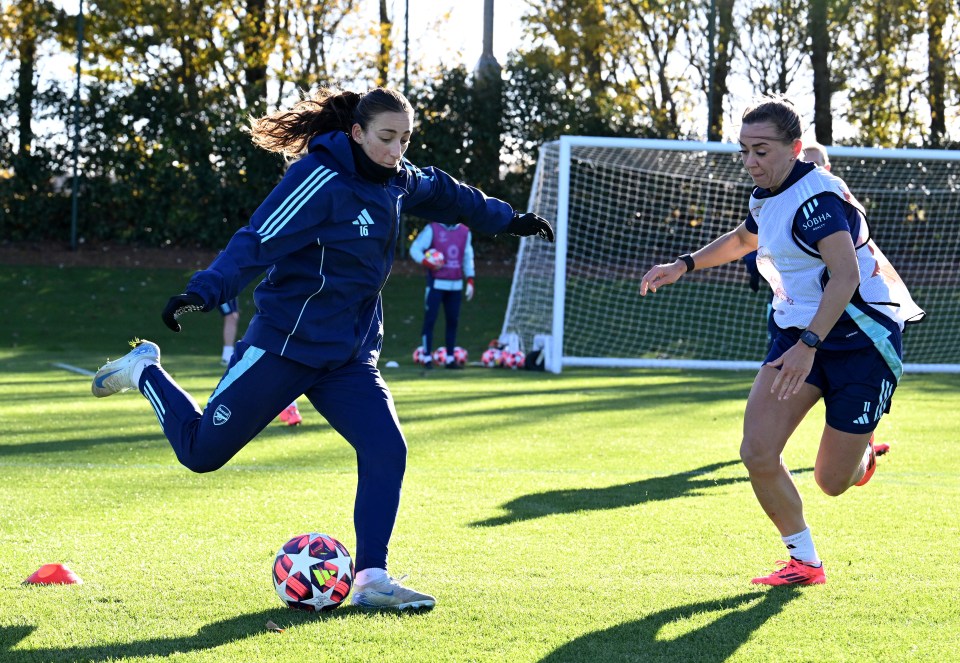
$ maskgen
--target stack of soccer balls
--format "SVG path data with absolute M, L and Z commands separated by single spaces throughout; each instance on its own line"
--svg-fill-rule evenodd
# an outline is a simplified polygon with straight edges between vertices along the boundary
M 444 366 L 448 361 L 450 354 L 445 346 L 441 346 L 432 352 L 431 359 L 435 366 Z M 466 349 L 457 345 L 453 350 L 452 357 L 455 364 L 459 366 L 466 366 L 468 359 L 468 353 Z M 413 353 L 413 360 L 416 365 L 421 366 L 425 365 L 427 354 L 423 346 L 418 346 Z
M 493 339 L 490 343 L 488 348 L 484 352 L 481 357 L 481 362 L 483 366 L 491 368 L 499 367 L 516 369 L 523 368 L 525 364 L 525 354 L 519 350 L 512 350 L 506 345 L 502 343 L 497 339 Z
M 354 567 L 352 559 L 345 546 L 332 536 L 319 533 L 297 535 L 288 541 L 279 550 L 273 564 L 273 577 L 274 587 L 279 597 L 288 607 L 309 611 L 333 610 L 345 600 L 353 585 Z

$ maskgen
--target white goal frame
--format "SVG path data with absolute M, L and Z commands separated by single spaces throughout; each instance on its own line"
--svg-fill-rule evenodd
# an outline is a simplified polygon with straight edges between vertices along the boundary
M 675 359 L 668 358 L 571 356 L 565 352 L 564 334 L 567 311 L 567 292 L 571 179 L 571 163 L 577 147 L 658 150 L 730 154 L 732 160 L 739 147 L 730 143 L 608 137 L 562 136 L 559 140 L 542 146 L 527 209 L 534 210 L 554 222 L 556 235 L 553 253 L 552 310 L 548 323 L 539 328 L 518 328 L 511 318 L 517 307 L 525 306 L 522 290 L 524 281 L 521 262 L 526 250 L 531 249 L 530 238 L 523 238 L 518 255 L 507 310 L 500 340 L 510 342 L 528 353 L 539 348 L 543 353 L 546 370 L 559 374 L 564 367 L 670 368 L 701 369 L 757 370 L 763 358 L 759 355 L 756 361 L 741 361 L 710 357 Z M 833 146 L 828 148 L 831 160 L 845 157 L 888 160 L 909 160 L 921 163 L 943 160 L 957 161 L 957 169 L 960 174 L 960 152 L 941 150 L 858 148 Z M 960 372 L 960 363 L 910 363 L 906 356 L 905 370 L 915 372 Z M 556 178 L 550 185 L 556 187 L 556 209 L 544 205 L 539 193 L 550 178 Z M 544 152 L 547 148 L 560 152 L 556 168 L 545 173 Z M 905 350 L 909 345 L 911 335 L 919 330 L 911 329 L 905 336 Z M 912 285 L 908 274 L 903 274 L 907 285 Z M 747 201 L 745 196 L 742 204 L 745 216 Z M 665 255 L 660 259 L 666 261 L 673 256 Z M 670 292 L 673 297 L 683 293 Z M 691 245 L 690 251 L 700 247 Z M 856 195 L 856 186 L 850 185 Z M 549 251 L 540 247 L 539 252 Z

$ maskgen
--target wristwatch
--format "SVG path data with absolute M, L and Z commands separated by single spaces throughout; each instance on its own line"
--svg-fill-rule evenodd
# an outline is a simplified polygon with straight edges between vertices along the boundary
M 822 342 L 819 336 L 808 329 L 803 331 L 799 338 L 800 341 L 809 347 L 816 349 L 820 349 L 822 346 Z

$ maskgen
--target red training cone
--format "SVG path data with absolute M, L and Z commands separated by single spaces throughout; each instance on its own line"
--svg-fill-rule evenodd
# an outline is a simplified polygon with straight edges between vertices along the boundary
M 57 563 L 43 565 L 35 572 L 25 580 L 23 584 L 36 584 L 40 585 L 61 584 L 83 584 L 82 579 L 78 576 L 65 565 Z

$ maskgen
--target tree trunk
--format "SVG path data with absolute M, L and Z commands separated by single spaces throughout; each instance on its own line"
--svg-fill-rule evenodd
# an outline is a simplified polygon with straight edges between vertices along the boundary
M 248 113 L 258 116 L 266 112 L 267 102 L 267 58 L 272 46 L 269 42 L 268 36 L 266 0 L 247 0 L 246 11 L 247 28 L 244 33 L 243 48 L 246 63 L 244 71 L 245 77 L 243 93 L 246 100 Z M 265 196 L 282 175 L 276 156 L 259 148 L 248 140 L 244 145 L 245 165 L 245 178 L 251 187 L 261 189 L 261 193 Z M 243 216 L 250 216 L 254 210 L 242 208 L 239 213 Z
M 948 13 L 945 0 L 930 0 L 928 7 L 928 98 L 931 114 L 930 132 L 928 142 L 930 147 L 939 148 L 943 146 L 943 141 L 946 133 L 945 120 L 946 67 L 947 56 L 946 49 L 943 39 L 943 27 Z
M 19 128 L 19 138 L 18 157 L 29 157 L 34 136 L 32 130 L 32 112 L 35 93 L 34 76 L 36 59 L 37 23 L 37 9 L 34 0 L 25 0 L 21 2 L 22 16 L 22 27 L 19 44 L 19 65 L 17 91 L 16 97 Z
M 886 9 L 880 1 L 873 9 L 873 17 L 872 21 L 874 29 L 872 42 L 883 63 L 875 67 L 870 83 L 870 98 L 873 102 L 869 105 L 864 124 L 867 127 L 883 127 L 890 130 L 890 118 L 884 103 L 887 96 L 888 79 L 886 65 L 890 60 L 890 52 L 888 44 L 888 26 L 886 22 Z
M 716 0 L 718 14 L 717 19 L 717 43 L 711 89 L 707 92 L 710 96 L 710 107 L 712 111 L 708 129 L 708 140 L 717 141 L 722 140 L 723 128 L 723 101 L 728 92 L 727 79 L 729 73 L 732 54 L 732 43 L 734 35 L 733 16 L 734 0 Z
M 502 69 L 492 52 L 493 32 L 494 0 L 484 0 L 484 9 L 483 51 L 473 73 L 471 139 L 473 146 L 473 156 L 476 162 L 478 171 L 483 173 L 480 180 L 474 183 L 480 188 L 488 192 L 495 191 L 499 181 L 501 138 L 503 127 L 503 92 Z
M 483 172 L 483 181 L 476 182 L 477 187 L 489 192 L 495 188 L 499 181 L 500 157 L 503 109 L 503 85 L 501 69 L 495 58 L 491 57 L 482 62 L 483 66 L 476 69 L 473 78 L 473 117 L 471 137 L 473 144 L 473 153 L 479 170 Z
M 814 125 L 816 141 L 824 145 L 833 145 L 831 108 L 832 86 L 829 65 L 831 39 L 823 37 L 827 34 L 827 0 L 811 0 L 809 6 L 809 20 L 808 27 L 810 39 L 810 54 L 813 77 L 814 107 Z
M 267 70 L 266 57 L 268 50 L 264 32 L 266 28 L 266 0 L 247 0 L 246 7 L 246 19 L 248 23 L 243 46 L 246 64 L 244 69 L 245 77 L 244 94 L 246 98 L 247 108 L 254 112 L 265 103 Z
M 380 0 L 379 6 L 380 10 L 380 20 L 379 27 L 380 31 L 379 54 L 377 61 L 377 85 L 385 88 L 388 84 L 388 77 L 391 46 L 391 35 L 392 23 L 389 17 L 387 7 L 387 0 Z

